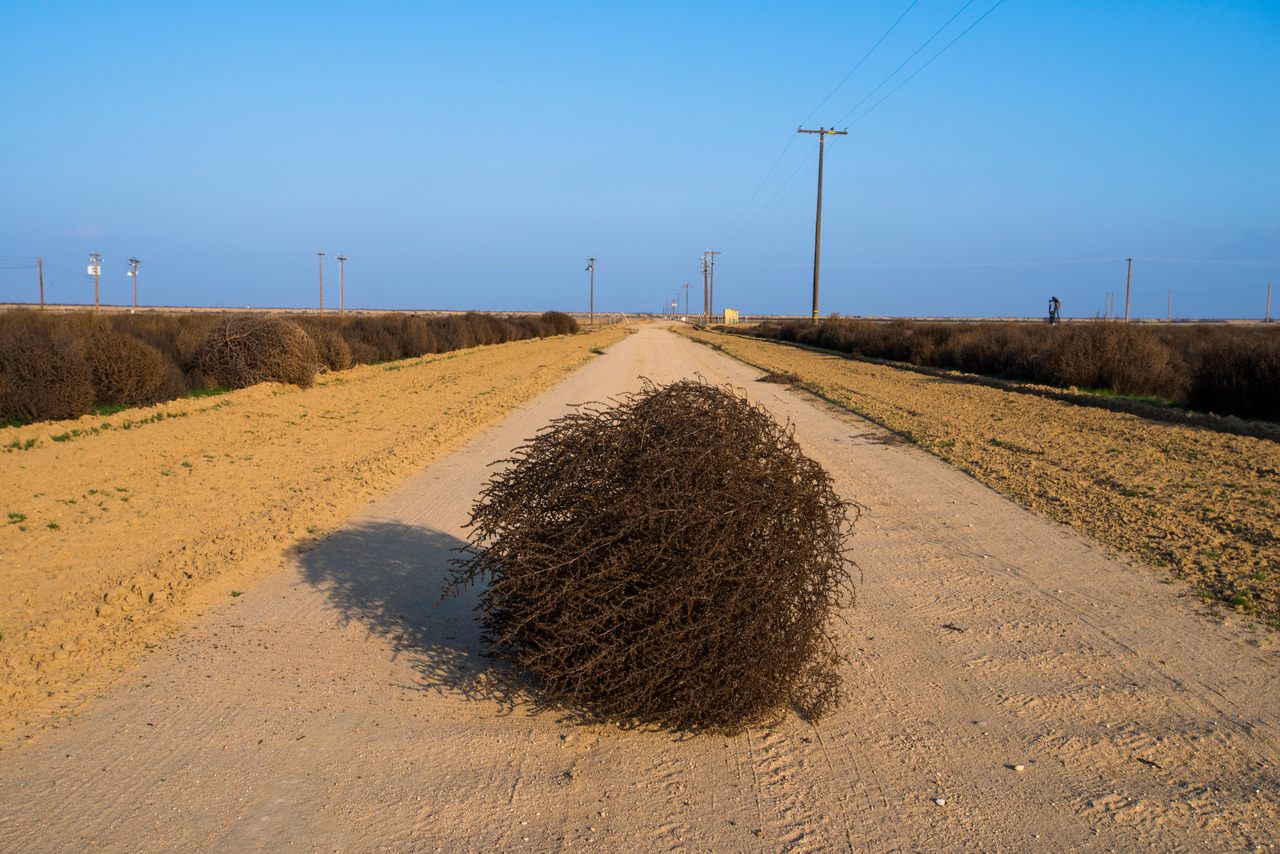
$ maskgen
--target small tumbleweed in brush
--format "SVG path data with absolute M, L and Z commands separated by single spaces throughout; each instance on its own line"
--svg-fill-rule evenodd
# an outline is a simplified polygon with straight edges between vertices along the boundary
M 491 478 L 472 511 L 470 544 L 455 569 L 452 587 L 488 580 L 478 605 L 491 654 L 515 666 L 495 674 L 512 685 L 526 684 L 546 704 L 575 712 L 581 719 L 689 730 L 732 732 L 792 710 L 818 719 L 840 700 L 840 655 L 830 633 L 837 610 L 853 598 L 844 545 L 856 508 L 836 495 L 827 472 L 803 454 L 791 431 L 735 391 L 696 380 L 661 386 L 646 382 L 641 393 L 577 408 L 516 450 L 506 469 Z

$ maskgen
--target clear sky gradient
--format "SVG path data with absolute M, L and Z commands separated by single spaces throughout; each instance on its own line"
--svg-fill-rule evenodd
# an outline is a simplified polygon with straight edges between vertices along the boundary
M 314 306 L 317 251 L 326 251 L 326 302 L 336 304 L 337 254 L 346 253 L 349 307 L 585 310 L 587 256 L 598 257 L 597 309 L 654 312 L 689 280 L 698 310 L 701 251 L 718 248 L 717 303 L 749 313 L 805 313 L 809 311 L 817 141 L 793 133 L 801 121 L 851 128 L 826 151 L 822 313 L 914 315 L 1036 315 L 1055 293 L 1069 316 L 1101 312 L 1106 291 L 1124 292 L 1125 257 L 1134 256 L 1134 312 L 1163 317 L 1170 288 L 1176 316 L 1261 316 L 1267 279 L 1276 280 L 1280 315 L 1280 2 L 1007 0 L 953 44 L 996 0 L 770 3 L 366 3 L 57 3 L 0 1 L 0 301 L 36 299 L 34 257 L 45 256 L 52 301 L 92 300 L 86 253 L 103 252 L 104 300 L 128 302 L 127 257 L 140 257 L 142 302 L 152 304 Z M 899 24 L 850 76 L 849 72 L 908 7 Z M 953 14 L 954 22 L 891 77 Z M 945 52 L 899 89 L 894 89 L 950 43 Z

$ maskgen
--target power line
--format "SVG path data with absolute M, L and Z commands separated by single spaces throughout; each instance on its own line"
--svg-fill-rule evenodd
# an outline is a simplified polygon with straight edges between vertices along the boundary
M 816 157 L 812 152 L 796 166 L 796 168 L 759 209 L 743 225 L 738 231 L 728 238 L 728 244 L 736 244 L 770 216 L 773 212 L 794 190 L 801 182 L 796 180 L 801 171 L 805 169 L 804 178 L 816 165 Z M 775 200 L 778 200 L 778 205 L 771 208 Z M 785 190 L 786 194 L 778 198 Z M 762 216 L 765 211 L 769 212 Z
M 844 123 L 847 118 L 855 112 L 865 103 L 869 100 L 904 68 L 957 19 L 965 11 L 973 4 L 976 0 L 967 0 L 961 8 L 955 13 L 922 44 L 914 51 L 896 68 L 878 84 L 843 116 L 833 124 L 839 125 Z
M 879 100 L 850 123 L 850 126 L 856 125 L 885 101 L 909 83 L 967 34 L 998 8 L 1006 0 L 998 0 L 995 4 L 986 12 L 974 21 L 957 36 Z M 855 106 L 854 110 L 850 110 L 846 117 L 857 109 Z
M 893 23 L 831 91 L 800 123 L 800 127 L 807 123 L 844 85 L 896 28 L 907 15 L 917 4 L 919 0 L 913 0 Z M 793 135 L 790 140 L 796 139 Z
M 864 54 L 853 67 L 840 81 L 798 125 L 803 126 L 828 102 L 863 65 L 897 27 L 906 16 L 917 4 L 919 0 L 912 0 L 903 11 L 873 45 Z M 767 171 L 764 177 L 726 229 L 726 233 L 732 230 L 751 206 L 774 173 L 797 137 L 792 133 L 780 152 Z M 765 207 L 769 206 L 767 201 Z

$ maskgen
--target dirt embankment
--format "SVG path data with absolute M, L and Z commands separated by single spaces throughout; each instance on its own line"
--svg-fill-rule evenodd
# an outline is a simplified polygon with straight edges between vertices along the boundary
M 1193 427 L 1157 423 L 1137 416 L 988 387 L 759 340 L 708 332 L 693 332 L 692 337 L 767 371 L 793 373 L 802 387 L 893 430 L 1025 506 L 1189 581 L 1204 600 L 1224 603 L 1280 628 L 1280 443 Z
M 0 743 L 49 722 L 78 705 L 151 644 L 215 600 L 234 595 L 255 576 L 278 567 L 288 546 L 331 530 L 370 497 L 382 493 L 552 385 L 626 333 L 617 327 L 586 334 L 516 342 L 355 369 L 322 377 L 310 390 L 267 384 L 212 398 L 184 400 L 102 416 L 0 430 L 0 482 L 6 484 L 0 525 Z

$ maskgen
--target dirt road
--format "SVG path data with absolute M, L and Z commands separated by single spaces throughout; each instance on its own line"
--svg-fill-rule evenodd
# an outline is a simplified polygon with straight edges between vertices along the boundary
M 70 724 L 0 756 L 0 850 L 412 850 L 651 850 L 1069 850 L 1073 849 L 1268 850 L 1280 836 L 1280 683 L 1275 652 L 1191 612 L 1170 587 L 1071 530 L 1031 514 L 919 449 L 789 387 L 755 382 L 759 372 L 656 327 L 647 327 L 374 505 L 279 572 L 207 615 L 183 637 L 159 648 Z M 816 728 L 793 719 L 732 738 L 678 736 L 565 726 L 552 715 L 499 707 L 465 693 L 466 674 L 484 666 L 469 596 L 434 606 L 470 504 L 488 474 L 488 466 L 570 404 L 636 388 L 642 375 L 661 381 L 695 374 L 739 385 L 777 414 L 791 418 L 803 447 L 833 474 L 840 492 L 867 505 L 853 548 L 863 573 L 858 607 L 845 614 L 850 702 Z
M 187 398 L 104 416 L 0 429 L 0 480 L 7 523 L 0 526 L 0 751 L 74 712 L 153 644 L 189 624 L 194 616 L 279 568 L 290 547 L 330 532 L 357 511 L 560 381 L 625 332 L 615 328 L 586 334 L 509 342 L 325 374 L 309 389 L 267 383 L 209 398 Z

